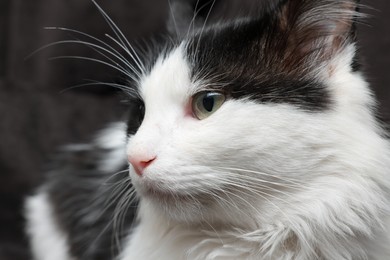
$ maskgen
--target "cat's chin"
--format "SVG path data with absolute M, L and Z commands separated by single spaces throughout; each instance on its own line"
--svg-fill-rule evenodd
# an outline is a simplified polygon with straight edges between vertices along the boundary
M 177 193 L 170 191 L 166 191 L 158 189 L 148 187 L 146 188 L 142 188 L 140 192 L 141 196 L 150 200 L 165 204 L 173 203 L 174 204 L 192 203 L 194 199 L 195 198 L 190 195 L 188 195 Z
M 143 187 L 136 190 L 137 191 L 141 199 L 163 214 L 168 218 L 180 222 L 189 222 L 193 223 L 200 222 L 209 207 L 211 207 L 210 202 L 203 201 L 203 196 L 200 194 L 184 194 L 179 192 L 165 191 L 163 190 Z

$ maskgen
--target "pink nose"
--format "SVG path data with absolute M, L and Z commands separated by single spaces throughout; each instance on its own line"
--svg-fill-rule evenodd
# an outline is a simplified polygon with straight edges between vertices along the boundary
M 134 156 L 128 155 L 128 160 L 132 165 L 137 175 L 142 176 L 144 169 L 150 165 L 156 158 L 154 155 L 154 157 L 150 157 Z

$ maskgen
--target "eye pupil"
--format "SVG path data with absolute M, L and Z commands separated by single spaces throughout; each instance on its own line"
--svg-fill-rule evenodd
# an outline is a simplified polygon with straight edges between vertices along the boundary
M 215 100 L 214 102 L 214 97 L 212 96 L 206 95 L 203 99 L 203 107 L 209 112 L 211 112 L 213 110 L 214 104 Z

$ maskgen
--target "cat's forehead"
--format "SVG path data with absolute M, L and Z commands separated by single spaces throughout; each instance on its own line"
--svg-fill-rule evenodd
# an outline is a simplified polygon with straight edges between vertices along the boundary
M 332 76 L 336 74 L 335 70 L 342 62 L 346 72 L 350 70 L 352 61 L 349 57 L 353 57 L 355 52 L 354 45 L 353 29 L 351 21 L 355 16 L 352 6 L 340 4 L 333 6 L 325 5 L 322 1 L 296 2 L 279 6 L 265 15 L 251 19 L 245 19 L 212 25 L 190 35 L 178 46 L 172 48 L 157 59 L 149 73 L 141 81 L 140 92 L 147 104 L 150 96 L 158 100 L 166 96 L 169 100 L 183 102 L 198 91 L 208 89 L 222 91 L 228 98 L 239 99 L 250 99 L 260 103 L 279 103 L 288 104 L 310 111 L 323 111 L 331 107 L 333 98 L 329 87 Z M 319 14 L 319 10 L 330 15 L 328 20 Z M 346 12 L 338 12 L 341 7 Z
M 189 62 L 185 55 L 185 49 L 184 44 L 174 48 L 168 53 L 160 56 L 156 61 L 154 65 L 148 74 L 141 79 L 139 86 L 139 92 L 146 103 L 156 103 L 164 101 L 173 102 L 183 102 L 196 91 L 196 85 L 191 80 L 191 70 Z
M 253 34 L 251 24 L 236 25 L 218 26 L 210 28 L 202 33 L 184 41 L 178 46 L 159 56 L 149 73 L 141 81 L 139 92 L 146 103 L 179 103 L 183 105 L 197 92 L 205 90 L 213 90 L 222 91 L 232 99 L 251 99 L 260 103 L 288 103 L 306 110 L 319 111 L 327 108 L 330 102 L 329 92 L 324 83 L 319 81 L 315 78 L 303 77 L 286 73 L 282 70 L 274 69 L 278 64 L 277 60 L 273 61 L 273 53 L 267 53 L 256 45 L 258 40 Z

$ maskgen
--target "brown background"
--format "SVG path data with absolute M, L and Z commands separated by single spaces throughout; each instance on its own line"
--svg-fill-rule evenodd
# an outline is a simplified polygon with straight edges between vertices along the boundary
M 54 41 L 73 38 L 64 32 L 43 30 L 47 26 L 62 26 L 80 30 L 101 38 L 110 30 L 90 0 L 0 0 L 0 260 L 29 259 L 22 232 L 23 220 L 20 213 L 22 200 L 41 181 L 45 163 L 61 144 L 86 141 L 92 137 L 94 132 L 105 124 L 122 116 L 124 108 L 120 103 L 118 92 L 105 88 L 92 87 L 76 89 L 61 93 L 61 91 L 73 85 L 82 83 L 85 78 L 113 81 L 118 76 L 106 67 L 87 62 L 71 61 L 48 61 L 48 58 L 58 55 L 75 54 L 93 57 L 97 57 L 92 50 L 78 46 L 60 46 L 47 49 L 25 61 L 25 57 L 38 48 Z M 380 101 L 380 115 L 386 122 L 390 122 L 390 2 L 386 0 L 370 0 L 362 3 L 371 6 L 362 10 L 372 16 L 364 21 L 369 25 L 359 24 L 359 38 L 360 54 L 365 73 Z M 116 22 L 130 40 L 146 38 L 164 32 L 165 21 L 168 16 L 168 0 L 104 0 L 98 1 Z M 223 0 L 216 5 L 213 17 L 230 16 L 256 3 L 256 0 Z

